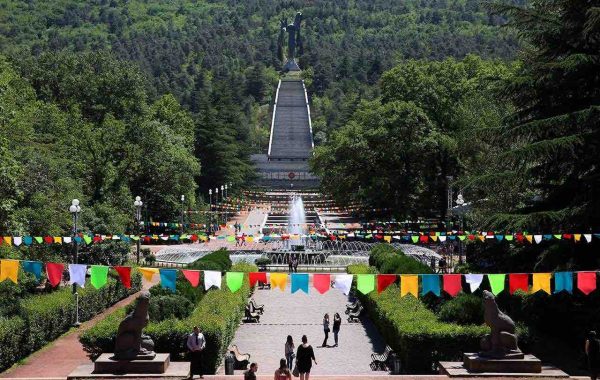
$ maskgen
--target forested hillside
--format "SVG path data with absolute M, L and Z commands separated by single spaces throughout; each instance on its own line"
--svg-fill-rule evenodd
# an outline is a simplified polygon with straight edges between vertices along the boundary
M 253 177 L 248 155 L 264 150 L 268 142 L 269 108 L 281 63 L 277 58 L 277 37 L 281 17 L 292 18 L 296 11 L 303 11 L 304 53 L 299 60 L 314 103 L 316 142 L 326 142 L 329 134 L 347 121 L 362 99 L 373 99 L 378 93 L 377 80 L 396 61 L 407 58 L 440 59 L 449 56 L 461 58 L 470 52 L 489 58 L 512 58 L 516 48 L 515 38 L 498 27 L 501 22 L 476 0 L 360 0 L 278 1 L 260 0 L 238 1 L 145 1 L 7 0 L 0 3 L 0 48 L 4 57 L 2 75 L 27 84 L 27 97 L 23 100 L 44 117 L 73 118 L 89 126 L 89 135 L 73 136 L 79 129 L 61 135 L 36 118 L 17 119 L 3 112 L 0 128 L 7 154 L 19 166 L 32 164 L 29 150 L 39 138 L 50 139 L 62 149 L 48 149 L 49 163 L 69 153 L 64 144 L 86 155 L 78 157 L 78 170 L 70 172 L 66 181 L 78 184 L 70 190 L 59 189 L 38 205 L 29 182 L 39 181 L 40 174 L 29 169 L 14 174 L 14 190 L 3 212 L 31 209 L 34 214 L 50 203 L 56 212 L 63 211 L 66 193 L 79 197 L 98 209 L 98 220 L 89 227 L 122 228 L 130 213 L 129 199 L 136 194 L 145 195 L 151 216 L 172 219 L 177 213 L 177 193 L 191 194 L 189 207 L 196 207 L 193 195 L 229 181 L 241 186 Z M 173 178 L 180 183 L 165 189 L 152 189 L 151 179 L 173 171 L 162 167 L 163 162 L 148 160 L 146 154 L 161 156 L 183 174 Z M 16 232 L 28 229 L 23 215 L 20 222 L 6 222 L 2 229 Z M 177 145 L 180 153 L 169 152 L 166 146 L 145 146 L 167 138 Z M 125 150 L 128 143 L 145 153 L 126 164 L 123 159 L 136 156 Z M 15 125 L 27 127 L 28 138 L 15 140 Z M 159 132 L 140 130 L 140 116 Z M 10 86 L 0 89 L 0 100 L 5 102 Z M 166 202 L 154 193 L 172 193 Z M 156 123 L 169 124 L 174 131 L 163 129 Z M 180 115 L 160 115 L 162 110 Z

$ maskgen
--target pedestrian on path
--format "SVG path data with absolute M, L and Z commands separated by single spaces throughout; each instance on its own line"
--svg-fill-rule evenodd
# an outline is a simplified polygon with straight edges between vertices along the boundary
M 597 335 L 595 331 L 591 331 L 588 333 L 588 337 L 585 343 L 585 352 L 587 356 L 590 375 L 591 380 L 597 380 L 600 370 L 600 340 L 598 340 Z
M 296 363 L 300 376 L 300 380 L 309 380 L 310 371 L 312 366 L 312 361 L 314 361 L 314 364 L 317 365 L 317 363 L 312 346 L 308 344 L 306 335 L 302 335 L 302 344 L 298 347 L 296 355 Z
M 332 329 L 334 336 L 334 343 L 335 341 L 334 347 L 338 347 L 338 335 L 340 330 L 341 322 L 341 317 L 337 311 L 334 315 L 333 325 L 333 329 Z
M 281 360 L 280 358 L 280 367 L 275 371 L 274 376 L 274 380 L 291 380 L 291 374 L 286 363 L 286 359 L 282 358 Z
M 322 347 L 326 347 L 327 345 L 328 335 L 330 331 L 330 329 L 329 324 L 330 326 L 329 316 L 327 312 L 324 316 L 323 321 L 324 336 L 324 340 L 322 344 Z
M 205 348 L 206 344 L 205 339 L 199 327 L 193 326 L 193 332 L 188 336 L 187 343 L 187 347 L 190 353 L 190 379 L 192 379 L 194 375 L 198 374 L 202 380 L 203 376 L 202 361 L 203 352 Z
M 285 345 L 285 357 L 287 361 L 287 366 L 288 368 L 292 368 L 293 364 L 293 360 L 295 356 L 294 352 L 295 348 L 295 347 L 292 336 L 288 334 L 287 339 Z
M 258 367 L 257 363 L 254 362 L 250 364 L 250 368 L 244 374 L 244 380 L 256 380 L 256 374 L 255 374 L 258 369 Z

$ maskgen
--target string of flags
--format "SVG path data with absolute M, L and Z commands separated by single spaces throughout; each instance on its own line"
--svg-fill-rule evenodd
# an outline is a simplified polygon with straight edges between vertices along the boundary
M 511 295 L 520 290 L 526 293 L 535 293 L 540 291 L 550 294 L 565 292 L 572 294 L 575 288 L 587 296 L 597 288 L 597 271 L 564 271 L 551 273 L 468 274 L 340 274 L 328 273 L 310 274 L 306 273 L 254 272 L 248 273 L 247 280 L 252 288 L 259 283 L 270 284 L 272 289 L 286 290 L 289 279 L 291 294 L 300 291 L 309 293 L 311 278 L 313 288 L 322 295 L 334 287 L 348 296 L 354 281 L 358 291 L 364 295 L 376 291 L 380 293 L 399 280 L 400 292 L 401 297 L 411 294 L 415 297 L 424 296 L 431 293 L 439 297 L 444 292 L 455 298 L 465 287 L 472 293 L 480 287 L 486 276 L 493 294 L 497 295 L 507 289 Z M 145 280 L 151 282 L 157 273 L 160 277 L 160 284 L 164 288 L 176 291 L 177 274 L 179 270 L 192 287 L 198 287 L 202 283 L 206 291 L 214 287 L 221 289 L 224 278 L 230 292 L 237 292 L 243 285 L 245 276 L 243 272 L 226 272 L 224 277 L 220 271 L 162 268 L 140 267 L 135 269 L 139 271 Z M 132 267 L 78 264 L 68 264 L 69 284 L 83 287 L 89 270 L 90 282 L 97 290 L 107 284 L 108 272 L 111 267 L 115 270 L 123 286 L 131 288 Z M 38 282 L 41 278 L 43 263 L 38 261 L 5 260 L 0 260 L 0 282 L 7 280 L 17 283 L 20 269 L 35 276 Z M 63 279 L 66 264 L 49 262 L 45 266 L 47 278 L 50 284 L 55 288 Z

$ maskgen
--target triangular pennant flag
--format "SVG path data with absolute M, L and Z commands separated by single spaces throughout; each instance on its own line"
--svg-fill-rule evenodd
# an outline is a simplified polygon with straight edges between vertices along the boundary
M 108 271 L 109 267 L 101 265 L 92 265 L 90 269 L 91 283 L 95 289 L 99 289 L 106 285 L 107 281 Z
M 400 287 L 401 291 L 400 293 L 402 297 L 408 294 L 412 294 L 416 299 L 418 296 L 418 275 L 400 275 Z
M 23 239 L 24 244 L 28 246 L 30 246 L 33 242 L 33 238 L 30 236 L 25 236 Z
M 16 246 L 20 246 L 22 243 L 22 237 L 18 236 L 17 236 L 13 238 L 13 244 Z
M 53 287 L 56 287 L 60 282 L 62 278 L 62 274 L 64 269 L 64 265 L 59 263 L 55 263 L 49 262 L 47 263 L 46 264 L 46 269 L 48 280 Z
M 284 290 L 287 285 L 287 274 L 283 273 L 271 273 L 270 276 L 270 280 L 271 286 L 273 289 L 278 287 L 281 291 L 285 291 Z
M 590 243 L 592 239 L 592 234 L 583 234 L 584 238 L 586 241 L 586 242 Z
M 535 242 L 538 244 L 542 241 L 542 235 L 534 235 Z
M 313 285 L 316 290 L 321 294 L 323 294 L 329 290 L 331 285 L 331 275 L 329 274 L 314 274 L 313 277 Z
M 250 271 L 249 276 L 250 287 L 254 287 L 258 281 L 264 284 L 268 283 L 267 282 L 267 276 L 266 272 L 251 272 Z
M 28 273 L 32 273 L 38 281 L 41 279 L 41 273 L 43 265 L 43 263 L 42 262 L 34 261 L 23 261 L 22 264 L 23 270 Z
M 159 272 L 158 268 L 151 268 L 143 267 L 139 267 L 138 269 L 143 276 L 144 279 L 149 282 L 152 282 L 153 278 L 154 275 Z
M 122 284 L 125 288 L 130 289 L 131 287 L 131 267 L 125 266 L 115 266 L 113 267 L 117 272 L 118 274 Z
M 351 274 L 337 274 L 334 278 L 334 282 L 333 287 L 341 291 L 343 294 L 347 295 L 351 292 L 350 291 L 352 285 L 353 275 Z
M 4 243 L 5 244 L 10 246 L 11 244 L 12 246 L 12 237 L 10 236 L 6 236 L 2 239 Z
M 42 237 L 37 236 L 33 238 L 35 239 L 35 240 L 38 244 L 42 244 L 44 240 L 44 238 Z
M 579 242 L 581 239 L 582 235 L 580 234 L 575 234 L 573 235 L 574 239 L 575 242 Z
M 12 260 L 4 259 L 0 261 L 0 282 L 1 282 L 7 279 L 11 280 L 12 282 L 16 284 L 18 283 L 19 261 L 17 260 Z
M 200 277 L 201 271 L 197 270 L 184 270 L 182 269 L 181 271 L 184 276 L 194 288 L 198 286 L 200 282 Z
M 43 236 L 43 241 L 47 244 L 52 244 L 54 242 L 54 238 L 51 236 L 45 236 L 44 238 Z
M 573 289 L 573 272 L 554 272 L 555 283 L 555 287 L 554 294 L 558 293 L 562 291 L 566 291 L 568 293 L 572 293 Z
M 504 274 L 487 274 L 487 275 L 490 285 L 492 293 L 496 296 L 497 295 L 505 289 L 505 279 L 506 275 Z
M 69 283 L 70 285 L 76 284 L 83 288 L 85 285 L 85 280 L 87 269 L 87 265 L 83 264 L 68 264 L 69 274 L 69 278 L 70 276 Z
M 578 289 L 586 295 L 590 294 L 592 292 L 596 289 L 596 272 L 577 272 L 577 285 Z
M 301 290 L 304 292 L 308 294 L 309 288 L 309 278 L 308 274 L 304 273 L 292 273 L 291 276 L 291 292 L 294 293 L 299 290 Z
M 443 274 L 443 290 L 454 298 L 462 289 L 462 274 Z
M 62 244 L 62 237 L 58 236 L 57 236 L 52 239 L 54 239 L 54 243 L 57 244 Z
M 380 293 L 385 290 L 385 289 L 396 281 L 397 276 L 394 274 L 378 274 L 377 277 L 377 292 Z
M 83 239 L 88 246 L 91 242 L 92 243 L 93 238 L 92 237 L 87 235 L 83 235 Z
M 222 283 L 222 276 L 220 271 L 204 271 L 204 284 L 205 290 L 209 290 L 212 286 L 218 287 L 217 288 L 221 289 Z
M 243 272 L 227 272 L 226 275 L 226 283 L 228 287 L 231 292 L 235 292 L 237 291 L 242 287 L 244 274 Z
M 509 241 L 513 241 L 514 239 L 514 235 L 510 234 L 506 235 L 505 236 L 505 240 Z
M 356 286 L 358 291 L 359 291 L 363 294 L 367 294 L 374 290 L 375 288 L 375 275 L 373 274 L 358 274 L 357 277 Z
M 159 270 L 161 283 L 161 287 L 167 289 L 168 289 L 174 292 L 176 291 L 176 284 L 177 270 L 175 269 L 165 269 L 161 268 Z
M 468 283 L 469 284 L 471 293 L 475 292 L 480 286 L 482 282 L 483 278 L 483 274 L 465 274 L 465 279 L 467 284 Z
M 62 239 L 63 243 L 68 244 L 72 242 L 72 237 L 68 236 L 64 236 L 66 237 L 62 237 Z
M 422 284 L 421 295 L 425 295 L 430 292 L 439 297 L 441 293 L 440 286 L 440 282 L 439 275 L 435 274 L 427 274 L 425 275 L 421 275 L 421 282 Z
M 514 294 L 517 290 L 521 290 L 526 293 L 527 293 L 529 289 L 528 282 L 528 274 L 516 273 L 510 273 L 509 276 L 509 290 L 510 294 Z
M 535 293 L 541 290 L 549 294 L 551 293 L 550 281 L 551 277 L 551 273 L 533 273 L 531 293 Z
M 532 243 L 533 241 L 533 236 L 531 235 L 526 235 L 525 237 L 529 243 Z
M 419 241 L 419 237 L 418 235 L 415 235 L 411 236 L 411 239 L 413 243 L 417 243 Z

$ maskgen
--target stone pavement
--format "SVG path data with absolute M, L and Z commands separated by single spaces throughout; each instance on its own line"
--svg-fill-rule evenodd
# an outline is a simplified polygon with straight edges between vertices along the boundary
M 373 371 L 370 367 L 372 352 L 384 352 L 385 343 L 371 322 L 367 318 L 361 323 L 347 323 L 345 311 L 349 299 L 338 290 L 332 289 L 322 295 L 311 287 L 308 295 L 302 292 L 291 294 L 289 286 L 283 292 L 278 289 L 268 290 L 256 289 L 253 297 L 258 304 L 264 304 L 265 311 L 258 323 L 247 323 L 240 325 L 231 344 L 236 344 L 242 353 L 251 353 L 251 360 L 259 364 L 259 375 L 270 375 L 279 365 L 279 360 L 284 357 L 284 346 L 287 335 L 291 335 L 297 347 L 301 342 L 302 335 L 307 335 L 308 341 L 314 348 L 317 364 L 312 367 L 311 375 L 357 375 L 377 375 L 388 374 L 383 371 Z M 329 313 L 331 322 L 335 312 L 341 313 L 342 321 L 339 337 L 339 347 L 319 347 L 324 339 L 322 321 L 324 313 Z M 331 346 L 334 344 L 332 332 L 327 343 Z M 225 373 L 222 367 L 218 373 Z

